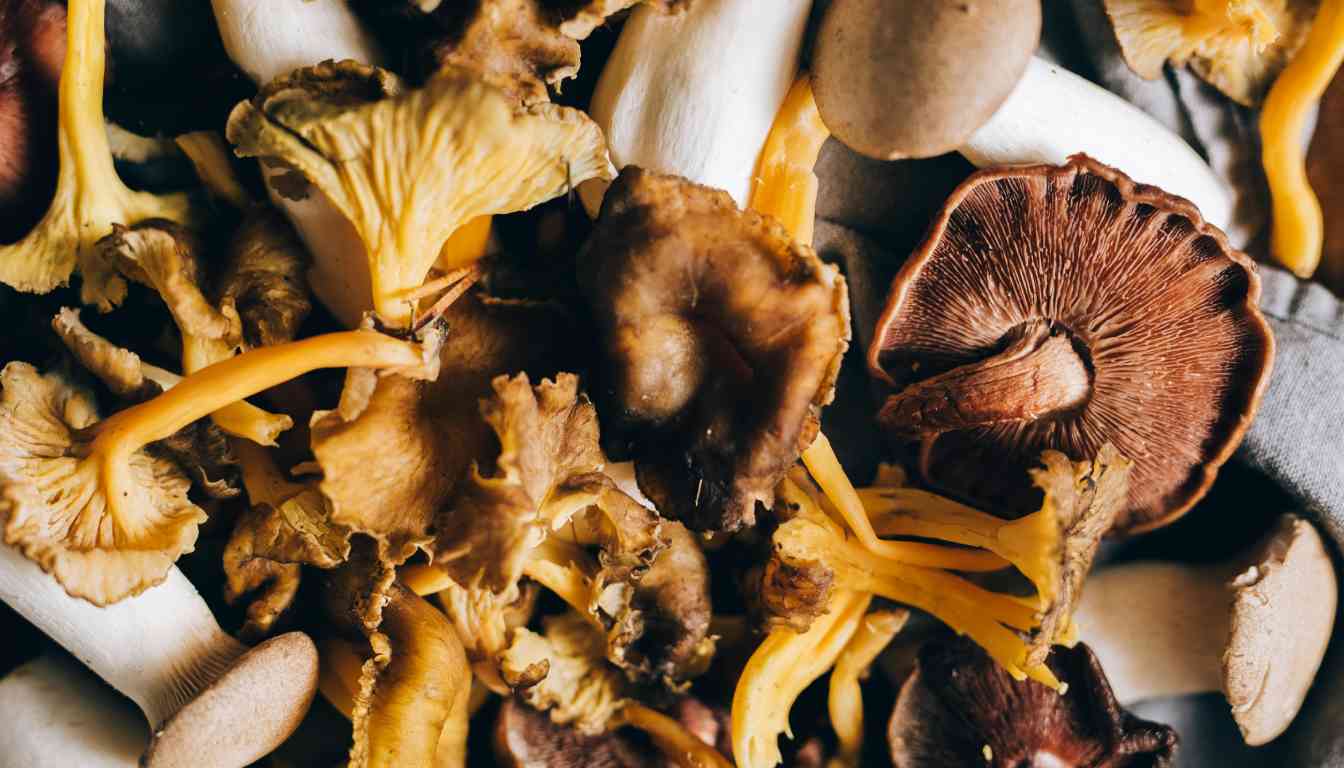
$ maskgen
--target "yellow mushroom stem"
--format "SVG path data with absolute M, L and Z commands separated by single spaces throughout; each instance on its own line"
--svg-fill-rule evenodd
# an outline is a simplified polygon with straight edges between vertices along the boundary
M 1016 679 L 1030 677 L 1058 690 L 1059 683 L 1045 666 L 1028 664 L 1028 645 L 1014 630 L 1030 630 L 1039 625 L 1040 618 L 1033 601 L 989 591 L 946 571 L 924 568 L 889 560 L 807 521 L 789 521 L 776 536 L 776 546 L 784 546 L 797 559 L 822 561 L 834 571 L 836 588 L 874 594 L 896 602 L 918 608 L 938 618 L 958 633 L 967 635 L 980 645 Z
M 235 434 L 240 439 L 237 444 L 247 443 L 257 446 L 274 444 L 274 438 L 293 425 L 289 417 L 270 413 L 246 401 L 241 400 L 211 415 L 216 421 L 219 414 L 226 411 L 247 423 L 256 427 L 256 431 L 242 436 Z M 145 377 L 159 385 L 165 391 L 172 388 L 182 381 L 182 376 L 159 367 L 141 362 L 141 369 Z M 265 442 L 255 439 L 252 435 L 262 434 L 271 433 L 271 442 Z
M 999 518 L 933 493 L 911 488 L 859 488 L 858 493 L 877 533 L 884 536 L 909 536 L 942 540 L 992 551 L 1018 569 L 1036 587 L 1042 606 L 1053 600 L 1059 580 L 1058 548 L 1046 544 L 1059 538 L 1059 530 L 1053 507 L 1049 502 L 1039 511 L 1015 520 Z
M 858 629 L 872 599 L 872 594 L 840 590 L 833 594 L 826 613 L 814 620 L 807 632 L 799 633 L 787 628 L 775 629 L 765 638 L 747 662 L 735 688 L 731 711 L 731 732 L 734 758 L 738 768 L 768 768 L 781 762 L 777 738 L 782 734 L 792 737 L 788 716 L 793 704 L 804 689 L 830 669 Z
M 147 444 L 168 437 L 181 428 L 229 404 L 309 372 L 324 368 L 360 367 L 413 369 L 423 363 L 419 346 L 372 331 L 360 330 L 326 334 L 295 342 L 256 349 L 202 369 L 155 398 L 117 413 L 94 426 L 96 435 L 88 449 L 88 459 L 100 463 L 107 499 L 114 505 L 121 499 L 136 498 L 128 491 L 133 485 L 129 465 L 130 456 Z
M 293 421 L 288 415 L 271 413 L 244 400 L 240 400 L 229 404 L 210 414 L 212 421 L 227 434 L 266 446 L 276 446 L 278 436 L 293 426 Z M 182 336 L 182 361 L 184 373 L 190 375 L 235 355 L 235 349 L 223 340 L 198 337 L 184 332 Z
M 813 170 L 823 144 L 830 135 L 820 117 L 813 95 L 808 73 L 802 72 L 794 83 L 781 106 L 759 157 L 749 207 L 779 220 L 797 241 L 808 244 L 812 242 L 818 187 L 818 181 Z
M 105 69 L 105 0 L 69 0 L 66 19 L 67 46 L 59 84 L 57 129 L 59 157 L 57 188 L 47 213 L 34 229 L 18 243 L 0 247 L 0 281 L 23 291 L 45 293 L 65 283 L 78 260 L 85 274 L 81 298 L 106 310 L 121 299 L 124 289 L 110 288 L 111 272 L 93 257 L 96 242 L 111 232 L 113 223 L 130 225 L 151 217 L 163 217 L 185 224 L 191 215 L 187 196 L 180 194 L 160 196 L 131 190 L 122 183 L 114 168 L 102 106 Z
M 482 215 L 468 221 L 456 230 L 443 245 L 435 267 L 444 272 L 450 272 L 477 263 L 487 252 L 491 233 L 493 216 L 489 215 Z
M 617 717 L 622 724 L 644 731 L 669 761 L 680 768 L 732 768 L 732 764 L 715 749 L 692 734 L 679 721 L 636 702 L 632 701 L 623 706 Z
M 864 722 L 864 712 L 860 681 L 878 656 L 905 624 L 909 615 L 907 610 L 877 611 L 866 615 L 840 655 L 831 674 L 828 701 L 828 710 L 831 723 L 837 737 L 839 765 L 857 768 L 861 756 Z
M 248 209 L 254 202 L 234 171 L 231 160 L 232 153 L 220 132 L 204 130 L 183 134 L 175 138 L 175 143 L 192 163 L 202 183 L 213 195 L 240 210 Z
M 861 498 L 841 466 L 826 436 L 819 432 L 817 438 L 802 454 L 804 464 L 849 528 L 863 545 L 875 554 L 900 562 L 921 567 L 968 571 L 996 570 L 1008 566 L 1007 562 L 996 554 L 915 542 L 889 541 L 879 538 L 869 518 Z
M 1310 115 L 1344 60 L 1344 0 L 1322 0 L 1305 42 L 1271 87 L 1261 112 L 1262 159 L 1271 194 L 1273 219 L 1271 238 L 1271 255 L 1300 277 L 1309 277 L 1319 265 L 1324 239 L 1324 222 L 1320 203 L 1310 185 L 1305 165 L 1306 149 L 1303 138 Z

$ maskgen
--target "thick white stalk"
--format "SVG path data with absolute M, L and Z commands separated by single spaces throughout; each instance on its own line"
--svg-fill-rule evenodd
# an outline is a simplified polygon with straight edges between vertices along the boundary
M 14 670 L 0 682 L 0 768 L 136 768 L 151 736 L 143 720 L 132 705 L 82 667 L 62 656 L 42 656 Z
M 263 85 L 296 69 L 328 59 L 351 59 L 368 63 L 378 60 L 376 45 L 349 8 L 345 0 L 211 0 L 226 52 L 234 63 L 258 84 Z
M 171 568 L 165 582 L 139 595 L 102 608 L 68 595 L 48 573 L 10 546 L 0 545 L 0 598 L 141 708 L 155 731 L 247 650 L 241 643 L 221 631 L 207 605 L 178 568 Z
M 607 136 L 612 161 L 618 169 L 628 165 L 680 175 L 702 184 L 727 190 L 741 207 L 746 206 L 757 159 L 777 113 L 797 73 L 797 61 L 812 0 L 697 0 L 685 13 L 668 15 L 642 5 L 631 14 L 597 84 L 589 112 Z M 589 182 L 580 188 L 586 207 L 595 214 L 606 184 Z
M 240 768 L 270 753 L 294 731 L 310 706 L 317 684 L 317 651 L 310 638 L 295 631 L 269 640 L 250 650 L 222 631 L 199 594 L 176 567 L 171 568 L 164 582 L 138 595 L 103 608 L 69 596 L 51 576 L 10 546 L 0 544 L 0 598 L 138 706 L 150 723 L 152 736 L 139 763 L 146 768 Z
M 1220 178 L 1185 141 L 1138 108 L 1118 96 L 1057 65 L 1034 57 L 1013 92 L 987 123 L 977 130 L 959 151 L 977 166 L 1044 163 L 1059 164 L 1079 151 L 1124 172 L 1139 182 L 1153 185 L 1193 201 L 1207 221 L 1225 230 L 1231 222 L 1232 196 Z
M 1223 679 L 1222 660 L 1229 636 L 1229 613 L 1233 596 L 1226 583 L 1231 574 L 1228 570 L 1155 562 L 1099 570 L 1089 577 L 1073 617 L 1081 640 L 1090 646 L 1100 661 L 1119 702 L 1124 705 L 1153 698 L 1220 691 Z

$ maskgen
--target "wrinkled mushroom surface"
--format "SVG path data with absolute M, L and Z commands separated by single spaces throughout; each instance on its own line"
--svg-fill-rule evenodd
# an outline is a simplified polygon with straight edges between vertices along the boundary
M 1000 461 L 1026 466 L 1045 449 L 1057 449 L 1076 459 L 1094 456 L 1106 441 L 1134 461 L 1128 501 L 1115 520 L 1115 531 L 1136 532 L 1160 526 L 1187 511 L 1203 494 L 1240 441 L 1266 386 L 1273 356 L 1273 338 L 1257 307 L 1260 286 L 1254 265 L 1187 201 L 1134 182 L 1118 171 L 1079 154 L 1062 166 L 1015 167 L 978 172 L 953 192 L 926 239 L 897 275 L 869 352 L 870 370 L 899 391 L 886 402 L 879 419 L 892 433 L 920 442 L 920 469 L 930 482 L 980 500 L 1021 494 L 1013 472 L 985 473 L 982 467 Z
M 1196 74 L 1234 100 L 1246 106 L 1259 106 L 1273 81 L 1304 42 L 1320 0 L 1195 0 L 1107 0 L 1103 2 L 1126 62 L 1138 75 L 1151 80 L 1160 77 L 1167 61 L 1179 66 L 1188 64 Z
M 1069 687 L 1062 695 L 1032 681 L 1015 681 L 970 641 L 959 639 L 922 648 L 916 669 L 903 685 L 889 723 L 888 736 L 894 768 L 925 768 L 982 765 L 992 768 L 1015 768 L 1019 766 L 1105 766 L 1109 768 L 1160 768 L 1171 765 L 1178 737 L 1170 727 L 1139 719 L 1119 707 L 1096 658 L 1085 645 L 1055 649 L 1048 664 Z
M 728 194 L 681 179 L 632 167 L 625 169 L 607 193 L 596 228 L 580 258 L 580 280 L 601 331 L 607 379 L 600 395 L 610 404 L 606 417 L 632 443 L 640 488 L 662 512 L 696 530 L 734 530 L 754 524 L 757 504 L 772 505 L 775 486 L 817 433 L 820 411 L 833 397 L 835 380 L 851 334 L 845 282 L 835 267 L 823 264 L 810 247 L 793 242 L 775 220 L 737 208 Z

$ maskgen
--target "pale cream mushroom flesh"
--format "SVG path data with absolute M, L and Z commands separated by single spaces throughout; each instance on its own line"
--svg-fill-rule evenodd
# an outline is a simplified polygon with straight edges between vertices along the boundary
M 10 672 L 0 683 L 0 760 L 0 768 L 136 768 L 151 735 L 144 721 L 133 705 L 76 662 L 64 656 L 50 655 L 33 659 Z
M 173 566 L 162 584 L 103 608 L 68 595 L 57 581 L 12 547 L 0 545 L 0 598 L 142 709 L 153 733 L 140 763 L 148 768 L 240 768 L 270 753 L 292 733 L 308 710 L 317 685 L 317 652 L 308 636 L 298 631 L 280 635 L 250 649 L 222 631 L 193 585 Z
M 1147 699 L 1222 690 L 1247 744 L 1258 747 L 1283 733 L 1299 711 L 1325 654 L 1333 628 L 1337 597 L 1336 576 L 1331 557 L 1315 527 L 1301 518 L 1286 514 L 1249 557 L 1209 566 L 1158 562 L 1139 562 L 1101 569 L 1090 577 L 1074 616 L 1080 638 L 1094 649 L 1122 705 Z

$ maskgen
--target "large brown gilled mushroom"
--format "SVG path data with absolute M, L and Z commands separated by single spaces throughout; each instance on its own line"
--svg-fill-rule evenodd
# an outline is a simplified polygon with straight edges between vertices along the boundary
M 1093 652 L 1084 645 L 1055 648 L 1048 665 L 1069 688 L 1061 694 L 1030 680 L 1017 681 L 973 643 L 963 638 L 925 646 L 920 652 L 916 670 L 904 682 L 889 723 L 888 738 L 894 768 L 943 768 L 947 766 L 985 766 L 989 768 L 1014 768 L 1020 766 L 1093 766 L 1109 768 L 1160 768 L 1171 765 L 1178 737 L 1171 727 L 1139 719 L 1120 707 Z
M 899 390 L 883 406 L 879 421 L 896 436 L 919 441 L 921 473 L 934 484 L 974 498 L 1017 491 L 1002 484 L 1019 473 L 983 473 L 987 457 L 1028 465 L 1043 449 L 1059 449 L 1074 458 L 1092 456 L 1108 440 L 1134 462 L 1128 499 L 1111 530 L 1131 533 L 1158 527 L 1184 513 L 1203 495 L 1240 440 L 1258 405 L 1273 359 L 1273 338 L 1257 307 L 1260 284 L 1254 265 L 1186 200 L 1142 184 L 1081 154 L 1064 164 L 992 169 L 975 174 L 951 195 L 924 242 L 898 273 L 869 351 L 871 372 Z
M 607 417 L 633 438 L 638 485 L 662 513 L 696 530 L 734 530 L 754 524 L 757 504 L 772 505 L 775 487 L 818 433 L 820 409 L 832 399 L 841 359 L 849 343 L 849 308 L 845 281 L 834 266 L 822 263 L 810 247 L 794 242 L 778 221 L 739 209 L 725 192 L 631 166 L 622 171 L 607 193 L 597 225 L 580 259 L 579 276 L 601 333 L 609 383 L 600 396 L 612 405 Z

